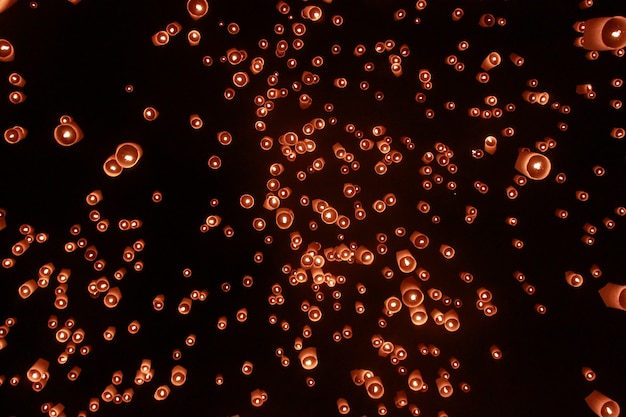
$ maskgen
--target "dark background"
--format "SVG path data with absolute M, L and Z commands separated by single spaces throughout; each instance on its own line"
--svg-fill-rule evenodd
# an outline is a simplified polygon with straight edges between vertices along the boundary
M 0 79 L 16 71 L 26 79 L 26 102 L 14 106 L 5 98 L 0 107 L 0 127 L 25 126 L 29 135 L 17 145 L 0 142 L 0 206 L 7 211 L 7 228 L 0 232 L 0 258 L 11 257 L 11 246 L 21 239 L 19 225 L 28 224 L 50 236 L 45 244 L 33 244 L 12 269 L 0 269 L 0 319 L 16 318 L 0 354 L 0 415 L 33 416 L 45 402 L 64 403 L 68 417 L 88 408 L 89 398 L 99 397 L 116 369 L 125 372 L 119 391 L 134 387 L 133 401 L 119 406 L 102 402 L 98 415 L 337 416 L 336 399 L 347 398 L 353 415 L 377 415 L 377 404 L 386 403 L 390 415 L 409 415 L 408 408 L 396 409 L 392 397 L 400 390 L 429 417 L 444 409 L 450 416 L 592 416 L 583 398 L 597 389 L 626 407 L 626 315 L 604 305 L 597 291 L 608 282 L 624 284 L 625 221 L 613 211 L 626 203 L 625 143 L 608 135 L 613 127 L 623 127 L 623 111 L 611 108 L 609 99 L 624 99 L 623 89 L 611 88 L 611 79 L 625 76 L 624 60 L 604 51 L 592 62 L 574 44 L 574 22 L 625 13 L 623 2 L 602 1 L 582 11 L 576 1 L 432 1 L 420 12 L 411 1 L 290 2 L 290 15 L 279 14 L 273 1 L 212 1 L 208 15 L 195 22 L 186 12 L 185 1 L 48 1 L 32 5 L 22 0 L 0 15 L 0 36 L 15 46 L 15 61 L 0 64 Z M 464 304 L 457 309 L 462 328 L 451 334 L 431 321 L 420 327 L 411 325 L 406 306 L 381 329 L 377 324 L 385 298 L 400 294 L 395 252 L 408 247 L 431 276 L 422 289 L 437 288 Z M 353 241 L 375 250 L 377 233 L 387 233 L 388 253 L 368 266 L 327 261 L 324 270 L 347 280 L 333 289 L 323 286 L 324 300 L 317 303 L 309 282 L 293 287 L 280 269 L 285 263 L 296 267 L 309 242 L 318 242 L 325 248 Z M 504 189 L 512 184 L 518 151 L 548 137 L 556 139 L 557 147 L 546 152 L 553 165 L 549 178 L 518 187 L 520 197 L 509 201 Z M 69 307 L 61 312 L 53 307 L 55 280 L 24 301 L 16 290 L 47 262 L 73 271 L 68 284 Z M 372 127 L 383 124 L 404 160 L 379 177 L 372 167 L 383 156 L 375 149 L 366 153 L 343 127 L 351 122 L 370 139 Z M 280 182 L 294 191 L 282 204 L 295 212 L 294 225 L 286 232 L 275 227 L 273 214 L 262 207 L 271 163 L 284 164 Z M 73 354 L 66 366 L 55 363 L 63 348 L 46 324 L 52 313 L 62 322 L 73 317 L 92 348 L 90 355 Z M 408 350 L 402 367 L 420 369 L 430 390 L 414 394 L 388 358 L 379 358 L 369 339 L 376 333 Z M 326 119 L 326 128 L 315 132 L 316 150 L 289 163 L 281 154 L 278 137 L 288 131 L 301 132 L 302 125 L 317 116 Z M 432 163 L 445 182 L 426 192 L 422 187 L 421 156 L 441 141 L 454 151 L 455 175 Z M 102 164 L 121 142 L 137 142 L 145 151 L 137 166 L 112 179 L 103 174 Z M 256 132 L 254 96 L 266 94 L 268 76 L 275 72 L 289 93 L 265 119 L 267 131 Z M 310 208 L 299 205 L 301 195 L 324 199 L 353 221 L 347 230 L 324 224 Z M 79 250 L 68 255 L 63 248 L 75 223 L 108 265 L 97 273 Z M 108 309 L 87 294 L 87 283 L 104 275 L 124 293 L 118 308 Z M 160 403 L 152 398 L 157 386 L 169 383 L 173 349 L 182 349 L 180 364 L 188 369 L 188 381 Z M 80 143 L 64 149 L 53 140 L 53 132 L 60 116 L 70 114 L 86 134 Z M 371 369 L 385 383 L 385 396 L 377 402 L 350 381 L 351 369 Z M 265 68 L 229 102 L 222 96 L 236 71 L 246 71 L 256 55 L 265 58 Z M 301 369 L 293 343 L 307 323 L 314 329 L 305 346 L 316 346 L 320 363 L 312 372 Z M 387 53 L 375 53 L 374 44 L 389 39 L 411 48 L 399 78 L 390 73 Z M 277 40 L 292 42 L 291 22 L 306 22 L 305 47 L 279 60 L 273 53 Z M 499 108 L 513 102 L 517 111 L 486 120 L 467 116 L 468 107 L 488 108 L 482 99 L 496 94 Z M 35 393 L 26 378 L 27 369 L 40 357 L 50 361 L 50 381 L 41 393 Z M 292 85 L 305 70 L 319 74 L 320 83 L 301 88 L 314 99 L 311 108 L 301 111 Z M 570 115 L 522 100 L 524 90 L 550 92 L 550 101 L 572 106 Z M 135 273 L 121 258 L 123 249 L 144 238 L 143 271 Z M 331 145 L 339 142 L 356 157 L 361 169 L 342 175 Z M 353 202 L 342 195 L 343 183 L 359 184 L 367 219 L 355 221 Z M 482 59 L 494 50 L 504 58 L 485 85 L 475 81 Z M 480 286 L 491 290 L 499 313 L 489 318 L 474 307 Z M 175 306 L 194 289 L 208 289 L 207 302 L 194 302 L 190 315 L 179 315 Z M 184 29 L 164 47 L 152 46 L 151 36 L 176 20 Z M 430 246 L 417 251 L 406 238 L 393 235 L 398 226 L 428 234 Z M 449 370 L 455 391 L 450 399 L 441 398 L 434 387 L 439 367 Z M 476 160 L 470 155 L 489 134 L 499 138 L 497 153 Z M 155 379 L 139 387 L 132 381 L 143 358 L 151 358 Z M 248 60 L 236 67 L 219 60 L 232 47 L 247 50 Z M 324 318 L 312 324 L 299 307 L 305 299 L 320 306 Z M 300 182 L 295 177 L 318 157 L 326 159 L 325 169 Z M 112 223 L 106 234 L 97 231 L 87 215 L 94 208 Z M 308 5 L 320 5 L 324 16 L 318 23 L 301 19 L 300 10 Z M 391 191 L 399 202 L 379 215 L 370 206 Z M 210 213 L 223 217 L 219 228 L 203 235 L 198 229 Z M 250 405 L 250 392 L 258 388 L 266 390 L 270 399 L 258 410 Z M 281 284 L 286 304 L 272 307 L 267 301 L 274 283 Z M 506 18 L 506 25 L 483 28 L 477 24 L 483 13 Z M 433 90 L 423 92 L 416 73 L 424 67 L 432 72 Z M 116 227 L 119 219 L 142 219 L 141 229 L 123 232 Z M 581 242 L 586 222 L 599 227 L 592 247 Z M 537 292 L 529 297 L 512 275 L 521 270 Z M 575 93 L 577 84 L 591 83 L 598 97 L 591 101 Z M 570 270 L 583 274 L 584 286 L 573 289 L 563 277 Z M 305 240 L 299 251 L 289 250 L 289 233 L 298 229 Z M 105 197 L 95 208 L 86 205 L 84 196 L 99 188 Z M 440 357 L 422 356 L 416 347 L 421 343 L 441 348 Z M 193 28 L 202 32 L 200 46 L 189 47 L 185 34 Z M 350 324 L 355 335 L 336 344 L 331 336 Z M 252 193 L 257 203 L 248 211 L 238 206 L 241 194 Z M 152 123 L 141 117 L 145 106 L 157 107 L 161 115 Z M 437 250 L 442 243 L 455 247 L 456 257 L 446 261 Z M 443 62 L 453 53 L 466 65 L 460 73 Z M 291 324 L 288 332 L 267 323 L 271 313 Z M 467 204 L 480 211 L 473 225 L 463 222 Z M 233 134 L 233 143 L 225 148 L 215 138 L 223 129 Z M 269 225 L 262 233 L 252 230 L 252 218 L 264 217 Z M 292 363 L 285 369 L 273 352 L 282 346 Z M 258 143 L 265 134 L 276 139 L 270 152 L 261 150 Z M 199 131 L 189 127 L 190 114 L 200 114 L 205 124 Z M 208 169 L 207 159 L 218 154 L 224 163 L 218 171 Z M 116 339 L 106 343 L 101 335 L 108 326 L 117 326 Z M 512 51 L 526 58 L 523 67 L 515 67 L 507 58 Z M 67 381 L 66 374 L 75 365 L 83 369 L 77 382 Z M 580 372 L 585 365 L 597 372 L 596 380 L 588 383 Z M 152 298 L 165 294 L 165 310 L 153 311 Z M 137 335 L 127 334 L 126 327 L 134 318 L 143 325 Z M 424 215 L 414 208 L 421 199 L 430 203 L 432 212 Z M 251 377 L 239 372 L 245 359 L 255 363 Z M 333 290 L 341 290 L 341 311 L 333 311 Z M 426 309 L 449 310 L 442 303 L 426 298 Z M 484 196 L 472 187 L 476 179 L 490 185 Z M 472 272 L 475 281 L 466 285 L 457 276 L 462 271 Z M 245 306 L 249 320 L 238 324 L 234 313 Z M 228 316 L 228 329 L 219 332 L 215 326 L 220 316 Z M 119 283 L 111 275 L 122 266 L 130 271 Z M 0 88 L 2 98 L 17 89 L 4 80 Z M 385 281 L 380 272 L 387 265 L 395 271 L 395 278 Z M 337 76 L 349 80 L 346 90 L 332 87 Z M 488 350 L 495 343 L 504 356 L 496 362 Z M 241 32 L 230 36 L 224 25 L 236 21 Z M 450 18 L 456 6 L 466 11 L 459 23 Z M 411 137 L 416 149 L 409 151 L 400 141 L 401 136 Z M 196 345 L 188 348 L 183 342 L 190 333 L 198 335 Z M 244 274 L 255 277 L 251 289 L 240 285 Z M 368 50 L 360 59 L 351 52 L 360 43 Z M 595 263 L 604 273 L 595 280 L 588 271 Z M 517 133 L 511 138 L 502 137 L 501 130 L 511 125 Z M 569 210 L 566 221 L 555 218 L 556 208 Z M 356 315 L 354 302 L 363 301 L 367 313 Z M 578 189 L 590 193 L 588 202 L 575 199 Z M 617 222 L 613 231 L 602 226 L 606 216 Z M 408 16 L 394 22 L 393 13 L 403 7 Z M 154 190 L 164 193 L 161 204 L 150 201 Z M 511 247 L 513 237 L 525 241 L 522 251 Z M 232 225 L 235 237 L 225 238 L 221 228 Z M 462 367 L 452 371 L 449 357 L 459 358 Z M 507 216 L 518 217 L 517 228 L 504 224 Z M 534 312 L 537 302 L 548 307 L 545 316 Z M 472 385 L 467 395 L 457 387 L 462 380 Z M 319 55 L 326 61 L 315 69 L 310 59 Z M 287 69 L 286 58 L 297 58 L 297 69 Z M 603 177 L 593 175 L 595 164 L 607 169 Z M 420 90 L 428 97 L 422 105 L 413 99 Z M 560 171 L 568 176 L 564 185 L 553 180 Z M 364 296 L 355 291 L 358 281 L 368 286 Z M 257 250 L 265 254 L 262 264 L 252 262 Z M 267 51 L 257 47 L 261 37 L 270 41 Z M 471 43 L 467 51 L 456 50 L 462 39 Z M 341 27 L 332 24 L 334 14 L 345 18 Z M 443 110 L 446 100 L 457 103 L 454 111 Z M 277 23 L 285 25 L 285 35 L 273 33 Z M 17 387 L 7 383 L 14 375 L 22 375 Z M 211 67 L 201 64 L 207 54 L 215 60 Z M 306 388 L 306 376 L 315 377 L 315 387 Z M 338 56 L 329 53 L 335 43 L 343 48 Z M 217 373 L 225 375 L 222 387 L 214 383 Z M 436 110 L 434 119 L 424 117 L 427 107 Z M 363 71 L 366 61 L 376 64 L 373 72 Z M 458 184 L 454 193 L 444 186 L 450 180 Z M 526 86 L 529 79 L 540 81 L 536 90 Z M 369 81 L 369 91 L 359 90 L 360 81 Z M 333 113 L 324 112 L 324 103 L 334 103 Z M 224 281 L 233 285 L 229 293 L 220 290 Z M 192 268 L 192 277 L 183 279 L 183 268 Z M 376 90 L 385 93 L 382 102 L 373 98 Z M 320 225 L 316 231 L 308 230 L 311 219 Z

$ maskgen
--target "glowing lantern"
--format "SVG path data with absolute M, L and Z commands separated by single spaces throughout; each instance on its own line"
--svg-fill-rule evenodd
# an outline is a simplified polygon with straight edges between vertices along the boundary
M 293 223 L 294 219 L 294 214 L 292 210 L 287 208 L 279 208 L 276 213 L 276 224 L 279 228 L 284 230 L 290 228 Z
M 309 347 L 304 349 L 298 354 L 298 358 L 302 367 L 308 371 L 316 368 L 319 362 L 317 358 L 317 349 L 313 347 Z
M 350 411 L 350 407 L 347 400 L 343 398 L 339 398 L 337 401 L 337 407 L 340 414 L 344 415 L 349 413 Z
M 30 368 L 27 373 L 27 379 L 31 382 L 37 382 L 41 380 L 44 376 L 48 369 L 49 363 L 46 359 L 40 358 Z
M 396 256 L 397 265 L 401 272 L 406 273 L 410 273 L 415 270 L 417 266 L 417 262 L 408 249 L 397 251 Z
M 165 400 L 168 396 L 170 394 L 171 390 L 167 385 L 161 385 L 155 390 L 154 397 L 155 400 L 160 401 Z
M 501 61 L 501 56 L 496 52 L 491 52 L 483 61 L 481 65 L 481 68 L 486 71 L 488 71 L 497 66 L 500 65 Z
M 111 156 L 104 162 L 103 167 L 103 169 L 105 173 L 106 174 L 110 177 L 116 177 L 120 175 L 123 169 L 121 165 L 119 164 L 115 158 L 115 156 Z
M 454 257 L 455 253 L 455 249 L 448 245 L 444 244 L 442 244 L 439 250 L 443 257 L 447 259 L 450 259 Z
M 251 404 L 256 407 L 260 407 L 261 406 L 266 402 L 268 398 L 267 394 L 264 390 L 258 389 L 251 392 Z
M 189 14 L 193 20 L 197 20 L 201 18 L 207 14 L 209 10 L 209 3 L 205 0 L 188 0 L 187 5 L 187 10 Z
M 373 376 L 366 379 L 364 383 L 365 388 L 367 393 L 370 398 L 375 399 L 380 399 L 384 394 L 384 387 L 381 379 L 377 376 Z
M 107 341 L 111 341 L 114 339 L 116 332 L 116 328 L 113 326 L 109 326 L 105 331 L 103 334 L 103 338 Z
M 453 393 L 453 388 L 448 379 L 441 377 L 440 377 L 436 379 L 436 383 L 437 389 L 441 397 L 446 398 L 450 397 Z
M 113 308 L 117 306 L 119 302 L 122 297 L 121 291 L 118 286 L 113 288 L 109 289 L 107 293 L 104 298 L 104 305 L 109 308 Z
M 620 409 L 619 405 L 608 397 L 596 390 L 595 390 L 584 399 L 588 405 L 595 414 L 600 417 L 619 417 L 620 413 Z
M 67 147 L 75 144 L 79 142 L 83 137 L 83 133 L 79 126 L 70 118 L 66 116 L 61 117 L 62 122 L 54 129 L 54 137 L 56 141 L 59 145 Z
M 13 61 L 15 55 L 15 51 L 13 46 L 8 40 L 4 39 L 0 39 L 0 62 L 8 62 Z M 0 4 L 0 9 L 2 9 L 4 5 Z M 5 6 L 6 9 L 10 6 Z
M 582 48 L 589 50 L 602 51 L 619 49 L 626 46 L 626 18 L 619 16 L 613 17 L 602 17 L 589 19 L 584 22 L 585 27 L 582 40 Z
M 154 46 L 163 46 L 169 43 L 170 36 L 168 32 L 166 31 L 160 30 L 153 35 L 151 39 Z
M 582 373 L 583 375 L 587 381 L 591 381 L 595 380 L 596 376 L 595 372 L 590 368 L 588 367 L 583 367 L 582 369 Z
M 76 381 L 80 375 L 81 371 L 82 371 L 80 367 L 76 366 L 75 366 L 68 372 L 67 376 L 68 380 L 72 381 Z
M 408 277 L 402 281 L 400 286 L 402 298 L 402 301 L 407 307 L 412 308 L 416 307 L 423 303 L 424 299 L 424 295 L 420 288 L 417 280 L 412 277 Z
M 551 168 L 551 161 L 544 155 L 528 151 L 520 151 L 515 165 L 515 169 L 522 174 L 533 180 L 540 180 L 544 179 L 549 175 Z
M 495 345 L 494 345 L 490 347 L 490 352 L 493 358 L 497 360 L 501 359 L 502 357 L 502 353 L 500 349 Z
M 460 327 L 460 322 L 458 316 L 458 315 L 455 310 L 450 310 L 444 314 L 443 315 L 444 328 L 448 331 L 453 332 L 457 331 Z
M 115 159 L 119 166 L 123 168 L 130 168 L 136 165 L 143 153 L 142 148 L 138 144 L 129 142 L 120 144 L 116 149 L 115 155 Z
M 408 380 L 408 384 L 409 388 L 413 391 L 419 391 L 423 388 L 424 384 L 421 373 L 418 369 L 412 371 L 409 375 Z
M 394 397 L 394 403 L 397 409 L 398 408 L 402 408 L 408 405 L 408 401 L 406 392 L 403 390 L 399 390 Z
M 34 291 L 38 288 L 37 283 L 34 279 L 31 279 L 20 286 L 18 292 L 21 298 L 25 299 L 31 296 Z
M 409 307 L 411 321 L 414 325 L 419 326 L 424 325 L 428 319 L 428 315 L 424 305 L 420 304 L 419 306 L 415 307 Z
M 402 307 L 402 302 L 397 297 L 393 296 L 392 296 L 388 298 L 387 298 L 384 303 L 385 310 L 384 311 L 390 316 L 400 311 Z
M 573 287 L 580 287 L 583 283 L 583 277 L 579 274 L 572 271 L 566 271 L 565 274 L 565 278 L 567 282 L 567 283 Z
M 7 143 L 12 144 L 16 144 L 27 136 L 28 131 L 20 126 L 15 126 L 8 129 L 4 133 L 4 138 Z
M 59 417 L 62 415 L 65 408 L 65 406 L 63 404 L 59 403 L 54 406 L 48 411 L 48 415 L 51 417 Z
M 315 22 L 319 20 L 322 16 L 322 11 L 319 7 L 315 6 L 307 6 L 302 10 L 301 15 L 303 18 L 308 19 Z
M 354 258 L 357 263 L 364 265 L 369 265 L 373 263 L 374 259 L 374 254 L 369 250 L 363 246 L 359 246 L 355 252 L 355 254 Z
M 187 374 L 187 370 L 183 367 L 179 365 L 177 365 L 172 368 L 170 381 L 172 385 L 177 386 L 182 386 L 186 381 Z

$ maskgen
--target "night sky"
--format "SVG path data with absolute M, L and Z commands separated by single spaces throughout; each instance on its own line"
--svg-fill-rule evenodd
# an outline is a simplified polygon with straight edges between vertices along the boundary
M 394 416 L 463 417 L 594 416 L 584 399 L 596 390 L 626 408 L 626 312 L 606 306 L 598 291 L 610 283 L 626 286 L 626 146 L 615 130 L 624 127 L 624 49 L 592 52 L 576 45 L 581 22 L 626 14 L 622 1 L 598 0 L 591 7 L 571 0 L 399 1 L 367 0 L 284 1 L 213 0 L 204 16 L 192 16 L 185 0 L 41 0 L 20 0 L 0 14 L 0 38 L 9 42 L 15 57 L 0 63 L 0 261 L 0 416 L 36 416 L 61 403 L 66 415 L 132 416 L 321 417 L 341 415 L 337 400 L 346 399 L 352 416 Z M 384 310 L 409 277 L 421 290 L 426 323 L 413 324 L 407 303 L 394 314 Z M 546 156 L 552 166 L 546 179 L 534 180 L 515 169 L 518 156 L 528 151 Z M 113 178 L 102 166 L 126 142 L 143 150 L 137 163 Z M 368 370 L 384 384 L 384 395 L 376 400 L 353 381 L 354 370 Z M 34 390 L 29 371 L 39 359 L 49 362 L 43 390 Z M 68 147 L 56 142 L 54 131 L 78 126 L 84 137 Z M 453 332 L 435 323 L 438 312 L 459 316 L 460 328 Z M 298 353 L 315 347 L 319 364 L 305 370 Z M 407 249 L 417 264 L 403 273 L 395 255 Z M 176 365 L 187 370 L 185 383 L 176 387 L 170 377 Z M 445 373 L 454 393 L 445 399 L 436 388 Z M 151 360 L 152 379 L 139 384 L 141 363 Z M 407 378 L 419 369 L 424 388 L 413 392 Z M 268 399 L 258 408 L 251 403 L 251 392 L 264 390 Z M 502 62 L 487 71 L 482 60 L 495 51 Z M 390 342 L 394 353 L 382 356 L 372 340 Z M 76 343 L 58 340 L 59 330 L 85 337 Z M 415 231 L 427 236 L 430 244 L 420 249 L 411 238 Z M 27 298 L 19 294 L 28 281 L 40 284 Z M 115 307 L 106 307 L 107 296 L 119 290 L 121 298 Z M 171 32 L 163 46 L 152 43 L 158 31 Z M 375 259 L 370 263 L 359 260 L 360 248 L 367 248 Z M 582 286 L 567 284 L 568 271 L 580 275 Z M 530 103 L 529 92 L 548 98 L 545 104 Z M 164 400 L 154 399 L 163 385 L 172 390 Z M 443 244 L 456 250 L 449 260 L 439 251 Z M 195 47 L 187 38 L 192 29 L 202 36 Z M 492 135 L 498 143 L 490 154 L 484 140 Z M 99 190 L 102 196 L 94 205 L 88 204 L 88 195 Z M 307 255 L 315 256 L 322 272 L 306 263 Z M 20 141 L 11 140 L 15 125 L 23 128 Z M 159 111 L 155 120 L 144 116 L 146 107 Z M 246 360 L 254 365 L 250 376 L 241 372 Z M 316 306 L 323 315 L 318 322 L 309 317 Z M 136 320 L 141 328 L 132 335 L 127 326 Z M 114 401 L 105 401 L 106 387 L 113 388 Z M 112 341 L 102 336 L 108 328 L 116 328 Z M 235 86 L 237 76 L 250 77 L 244 86 Z M 137 227 L 124 230 L 123 220 L 136 221 Z M 26 240 L 33 240 L 25 252 L 15 252 Z M 192 308 L 184 315 L 179 306 L 187 300 Z M 246 194 L 255 200 L 249 208 L 241 201 Z M 164 308 L 154 308 L 156 297 L 163 296 Z M 521 66 L 512 62 L 512 53 L 524 58 Z M 591 368 L 596 378 L 586 378 L 582 368 Z M 309 107 L 299 105 L 304 94 L 312 101 Z M 67 374 L 78 369 L 81 375 L 73 382 Z M 13 103 L 16 91 L 24 94 L 23 102 Z M 393 74 L 391 63 L 400 63 L 401 73 Z M 250 65 L 263 60 L 257 75 Z M 395 404 L 404 391 L 407 405 Z M 265 203 L 274 196 L 279 209 Z M 211 228 L 211 215 L 222 220 Z M 203 126 L 191 126 L 194 115 Z M 285 211 L 290 221 L 279 225 Z

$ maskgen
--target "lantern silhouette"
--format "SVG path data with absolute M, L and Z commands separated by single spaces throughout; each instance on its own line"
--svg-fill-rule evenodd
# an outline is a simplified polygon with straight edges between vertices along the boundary
M 626 311 L 626 285 L 619 285 L 611 283 L 608 283 L 598 291 L 605 305 L 608 307 Z

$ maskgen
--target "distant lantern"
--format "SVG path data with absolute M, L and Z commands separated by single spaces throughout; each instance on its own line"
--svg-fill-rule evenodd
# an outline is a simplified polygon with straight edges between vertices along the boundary
M 252 362 L 248 361 L 244 361 L 244 362 L 242 365 L 241 371 L 244 375 L 248 376 L 252 374 L 253 369 L 253 365 Z
M 490 352 L 493 358 L 497 360 L 501 359 L 502 357 L 502 353 L 498 346 L 494 345 L 490 347 Z
M 159 116 L 159 112 L 153 107 L 146 107 L 143 112 L 143 116 L 145 120 L 150 121 L 154 121 Z

